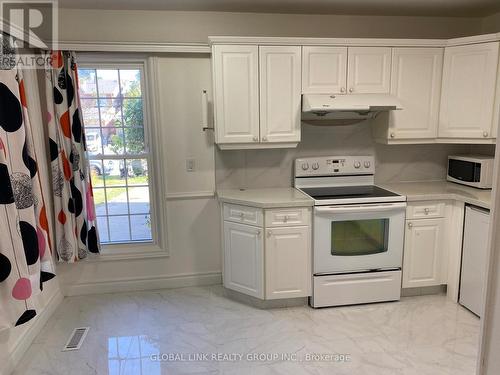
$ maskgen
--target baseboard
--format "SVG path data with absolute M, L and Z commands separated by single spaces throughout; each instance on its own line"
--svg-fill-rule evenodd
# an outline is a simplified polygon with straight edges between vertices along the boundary
M 47 303 L 45 308 L 40 311 L 35 319 L 30 324 L 29 328 L 25 331 L 23 333 L 19 339 L 12 352 L 7 359 L 7 363 L 2 365 L 0 368 L 0 374 L 7 375 L 14 371 L 15 368 L 23 357 L 35 339 L 64 298 L 60 290 L 57 290 Z
M 404 297 L 420 296 L 425 295 L 442 294 L 446 294 L 446 289 L 447 291 L 446 285 L 439 285 L 437 286 L 422 287 L 406 288 L 402 289 L 401 296 Z
M 158 277 L 149 277 L 127 278 L 107 280 L 100 280 L 90 283 L 75 284 L 63 287 L 63 292 L 65 296 L 71 296 L 91 294 L 98 294 L 120 292 L 125 292 L 149 290 L 177 288 L 195 286 L 216 285 L 222 283 L 222 276 L 221 272 L 207 272 L 209 273 L 186 274 Z

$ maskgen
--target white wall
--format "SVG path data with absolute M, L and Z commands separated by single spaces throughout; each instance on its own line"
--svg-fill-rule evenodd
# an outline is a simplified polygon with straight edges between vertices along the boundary
M 445 38 L 480 34 L 482 25 L 480 18 L 454 17 L 416 17 L 382 16 L 317 15 L 208 12 L 150 11 L 91 10 L 61 9 L 59 13 L 59 32 L 61 40 L 80 41 L 133 41 L 178 42 L 199 42 L 206 43 L 208 35 L 255 36 L 290 36 L 313 37 L 377 37 L 400 38 Z
M 201 90 L 206 89 L 211 93 L 211 80 L 210 59 L 208 55 L 185 55 L 173 54 L 168 56 L 156 56 L 153 66 L 157 69 L 156 76 L 158 112 L 157 119 L 158 139 L 154 140 L 154 146 L 161 148 L 166 160 L 156 160 L 160 165 L 160 182 L 166 186 L 166 197 L 160 197 L 166 201 L 167 225 L 159 230 L 167 234 L 169 257 L 132 260 L 106 261 L 86 261 L 75 264 L 61 264 L 58 268 L 63 289 L 66 294 L 101 292 L 110 292 L 120 290 L 160 288 L 220 282 L 221 263 L 219 214 L 218 202 L 213 198 L 215 187 L 213 133 L 201 131 Z M 186 158 L 195 158 L 195 172 L 186 172 Z
M 371 121 L 365 121 L 354 125 L 342 126 L 320 126 L 302 125 L 302 139 L 296 149 L 217 151 L 216 156 L 216 179 L 218 188 L 286 187 L 292 185 L 293 173 L 293 163 L 295 158 L 311 156 L 348 155 L 374 155 L 376 162 L 376 179 L 378 183 L 387 182 L 413 181 L 424 180 L 444 180 L 446 175 L 446 163 L 448 154 L 468 152 L 471 146 L 466 145 L 451 145 L 441 144 L 419 145 L 385 145 L 374 143 L 371 131 Z

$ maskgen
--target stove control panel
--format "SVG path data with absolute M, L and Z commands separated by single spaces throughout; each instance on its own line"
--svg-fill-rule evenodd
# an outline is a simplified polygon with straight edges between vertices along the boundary
M 295 160 L 295 177 L 320 176 L 353 175 L 373 175 L 375 170 L 374 165 L 374 156 L 330 156 L 328 157 L 319 157 L 299 158 Z

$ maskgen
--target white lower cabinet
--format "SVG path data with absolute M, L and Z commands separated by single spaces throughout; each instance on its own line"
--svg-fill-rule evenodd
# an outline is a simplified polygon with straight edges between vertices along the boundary
M 309 250 L 311 241 L 309 226 L 300 226 L 296 227 L 285 227 L 266 229 L 265 252 L 265 269 L 266 299 L 291 298 L 309 296 L 311 291 L 311 255 Z
M 311 208 L 263 209 L 225 203 L 222 211 L 224 218 L 223 224 L 224 238 L 224 268 L 223 277 L 224 287 L 261 299 L 274 299 L 306 297 L 311 295 L 311 228 L 310 224 Z M 235 222 L 235 212 L 252 212 L 258 217 L 265 217 L 264 223 L 258 219 L 255 225 L 245 224 L 245 221 Z
M 407 220 L 406 224 L 404 254 L 403 269 L 403 288 L 419 287 L 436 286 L 441 284 L 441 267 L 444 250 L 444 244 L 445 218 Z
M 249 225 L 234 223 L 235 222 L 224 221 L 224 284 L 226 287 L 257 298 L 264 298 L 263 246 L 262 231 L 260 228 Z

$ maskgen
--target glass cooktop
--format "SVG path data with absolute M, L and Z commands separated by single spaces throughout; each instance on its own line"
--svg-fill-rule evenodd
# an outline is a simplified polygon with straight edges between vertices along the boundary
M 355 186 L 333 187 L 302 188 L 301 190 L 316 200 L 331 200 L 335 199 L 358 198 L 374 198 L 397 197 L 400 195 L 381 188 L 377 186 L 369 185 L 367 186 Z

